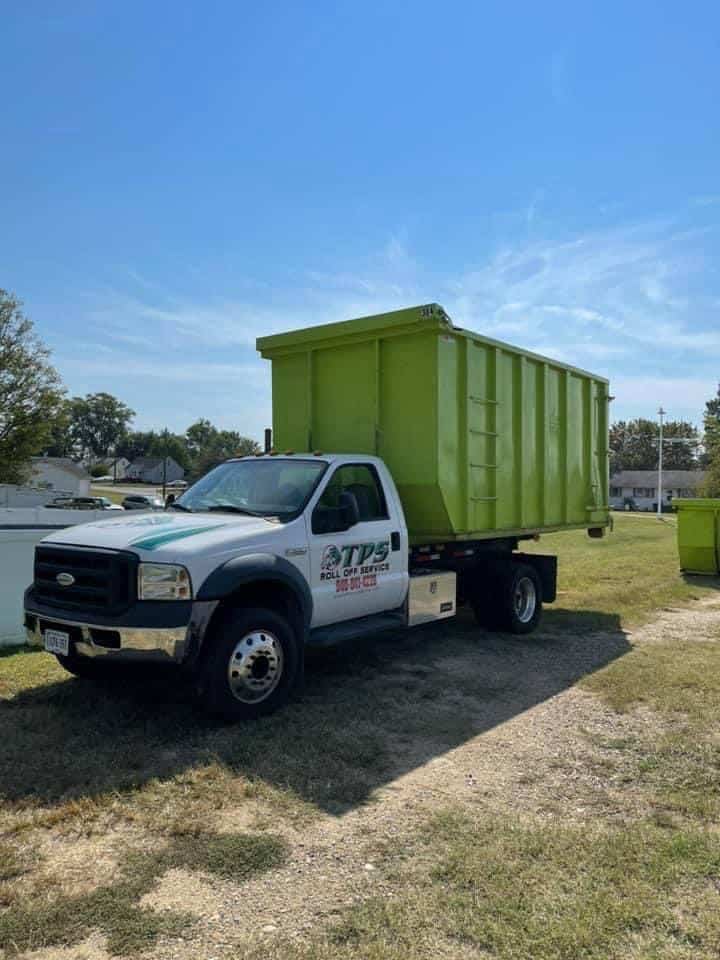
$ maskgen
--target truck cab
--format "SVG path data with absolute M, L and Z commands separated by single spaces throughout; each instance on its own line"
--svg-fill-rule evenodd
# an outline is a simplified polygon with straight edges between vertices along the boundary
M 55 654 L 64 667 L 77 675 L 93 675 L 120 662 L 173 662 L 192 674 L 203 702 L 213 712 L 236 719 L 267 712 L 282 704 L 301 683 L 305 646 L 328 644 L 390 628 L 403 628 L 454 615 L 460 582 L 467 586 L 473 548 L 466 546 L 453 557 L 436 544 L 435 553 L 411 548 L 402 505 L 388 468 L 380 458 L 360 454 L 326 455 L 318 453 L 257 456 L 231 460 L 217 467 L 175 501 L 165 512 L 102 520 L 54 532 L 37 547 L 34 581 L 25 594 L 25 623 L 29 641 Z M 544 588 L 535 567 L 525 565 L 523 604 L 516 627 L 523 632 L 536 624 Z M 494 550 L 494 564 L 510 553 Z

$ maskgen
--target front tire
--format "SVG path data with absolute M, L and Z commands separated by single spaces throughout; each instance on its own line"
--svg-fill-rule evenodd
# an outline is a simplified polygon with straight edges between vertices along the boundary
M 222 616 L 209 640 L 211 646 L 200 670 L 198 688 L 201 701 L 208 711 L 231 721 L 244 720 L 271 713 L 287 702 L 301 675 L 302 653 L 299 640 L 288 622 L 275 611 L 264 608 L 230 609 Z

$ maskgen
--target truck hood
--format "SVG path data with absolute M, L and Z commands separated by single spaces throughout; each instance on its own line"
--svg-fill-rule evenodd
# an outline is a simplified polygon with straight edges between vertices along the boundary
M 202 551 L 230 540 L 241 540 L 270 532 L 273 526 L 264 519 L 233 514 L 209 513 L 186 514 L 177 512 L 156 513 L 107 519 L 76 525 L 54 532 L 45 538 L 44 542 L 132 551 L 140 555 L 164 553 L 164 548 L 175 553 L 185 552 L 183 548 Z

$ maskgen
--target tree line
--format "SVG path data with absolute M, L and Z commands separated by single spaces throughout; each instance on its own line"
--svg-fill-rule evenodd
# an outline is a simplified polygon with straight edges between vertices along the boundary
M 258 443 L 236 431 L 219 429 L 206 419 L 199 419 L 182 434 L 167 431 L 133 431 L 131 425 L 136 413 L 126 404 L 106 391 L 68 399 L 60 377 L 50 362 L 49 352 L 36 334 L 31 320 L 23 314 L 21 302 L 12 294 L 0 289 L 0 483 L 23 483 L 29 478 L 31 457 L 39 455 L 67 457 L 89 463 L 124 457 L 131 461 L 139 457 L 173 457 L 193 479 L 232 456 L 252 454 L 259 451 Z
M 236 431 L 219 429 L 204 417 L 190 425 L 183 434 L 164 430 L 135 431 L 129 428 L 136 413 L 113 395 L 103 392 L 63 400 L 42 453 L 48 456 L 70 457 L 88 464 L 92 475 L 97 476 L 114 472 L 108 464 L 117 459 L 125 458 L 131 462 L 142 457 L 172 457 L 191 478 L 198 477 L 230 457 L 259 453 L 259 444 Z

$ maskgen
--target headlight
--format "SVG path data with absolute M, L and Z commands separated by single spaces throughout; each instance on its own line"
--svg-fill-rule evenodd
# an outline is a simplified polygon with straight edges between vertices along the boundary
M 142 600 L 186 600 L 192 598 L 192 587 L 189 574 L 185 567 L 177 565 L 148 563 L 140 563 L 138 570 L 138 598 Z

